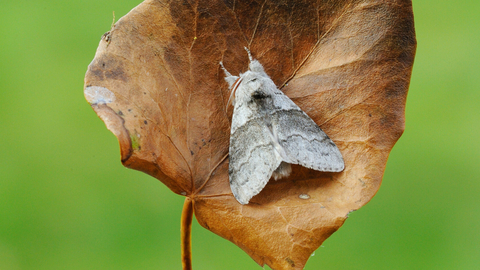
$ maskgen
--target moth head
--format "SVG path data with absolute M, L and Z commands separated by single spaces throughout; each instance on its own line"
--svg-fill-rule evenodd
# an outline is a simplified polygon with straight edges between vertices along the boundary
M 272 87 L 277 88 L 265 72 L 259 61 L 254 59 L 253 58 L 249 50 L 245 47 L 250 61 L 249 66 L 249 70 L 239 76 L 234 76 L 229 72 L 227 71 L 222 62 L 220 62 L 220 65 L 225 74 L 225 79 L 228 83 L 230 88 L 230 95 L 227 103 L 226 110 L 227 110 L 231 103 L 234 107 L 237 100 L 248 101 L 259 98 L 261 99 L 270 96 L 269 89 Z
M 252 71 L 252 73 L 247 75 L 243 80 L 243 83 L 248 90 L 249 92 L 253 92 L 257 91 L 262 88 L 262 82 L 261 78 L 254 73 Z
M 247 73 L 242 74 L 241 79 L 242 77 L 242 82 L 237 91 L 236 98 L 240 100 L 247 101 L 259 100 L 270 97 L 272 93 L 272 85 L 275 89 L 275 86 L 268 77 L 263 76 L 261 73 L 250 71 L 245 72 Z
M 240 100 L 247 101 L 257 96 L 265 91 L 263 88 L 263 83 L 264 79 L 258 73 L 250 71 L 243 74 L 235 81 L 231 87 L 229 99 L 227 103 L 227 109 L 230 104 L 235 105 L 235 100 Z

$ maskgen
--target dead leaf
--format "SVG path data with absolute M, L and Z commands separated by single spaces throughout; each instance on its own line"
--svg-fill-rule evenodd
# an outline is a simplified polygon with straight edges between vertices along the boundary
M 146 0 L 124 17 L 103 37 L 93 61 L 89 66 L 85 80 L 85 95 L 93 108 L 119 140 L 123 165 L 145 172 L 160 180 L 174 192 L 192 198 L 196 217 L 202 226 L 238 245 L 260 265 L 267 264 L 274 269 L 302 269 L 313 251 L 345 222 L 348 213 L 366 204 L 379 188 L 389 152 L 404 130 L 404 109 L 416 45 L 411 0 L 387 1 L 326 1 L 162 1 Z M 345 158 L 346 170 L 340 173 L 322 173 L 296 166 L 288 179 L 273 181 L 247 205 L 241 205 L 234 199 L 228 184 L 228 153 L 231 110 L 225 111 L 229 91 L 219 64 L 221 60 L 233 74 L 247 71 L 248 58 L 244 46 L 249 48 L 279 87 L 301 108 L 335 141 Z

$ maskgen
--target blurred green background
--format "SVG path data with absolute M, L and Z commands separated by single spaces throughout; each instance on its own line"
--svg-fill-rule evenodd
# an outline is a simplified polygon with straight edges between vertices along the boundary
M 110 29 L 113 10 L 118 19 L 138 4 L 141 0 L 113 1 L 82 0 L 62 1 L 12 1 L 0 0 L 0 269 L 181 269 L 179 231 L 183 197 L 174 194 L 158 181 L 142 173 L 124 168 L 120 162 L 118 142 L 92 110 L 83 97 L 83 79 L 88 64 L 92 60 L 102 34 Z M 381 189 L 369 204 L 351 215 L 343 227 L 323 244 L 309 261 L 305 269 L 480 269 L 480 53 L 480 1 L 420 1 L 413 2 L 418 46 L 406 110 L 406 131 L 391 153 Z M 200 227 L 194 219 L 193 230 L 193 269 L 262 269 L 235 245 Z

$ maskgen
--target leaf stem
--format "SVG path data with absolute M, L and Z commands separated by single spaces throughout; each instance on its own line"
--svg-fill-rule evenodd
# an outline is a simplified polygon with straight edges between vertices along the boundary
M 190 197 L 186 197 L 185 200 L 182 212 L 181 221 L 181 248 L 182 270 L 192 270 L 191 247 L 191 228 L 193 213 L 193 202 Z

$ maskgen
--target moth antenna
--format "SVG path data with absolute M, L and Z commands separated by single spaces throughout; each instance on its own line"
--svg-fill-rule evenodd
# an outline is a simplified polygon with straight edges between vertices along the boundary
M 222 69 L 227 76 L 232 76 L 232 74 L 228 72 L 224 66 L 222 61 L 219 62 L 221 63 L 219 63 Z
M 250 63 L 249 64 L 249 69 L 252 71 L 260 73 L 265 76 L 268 76 L 265 72 L 263 67 L 258 60 L 253 59 L 250 50 L 246 47 L 243 48 L 247 51 Z
M 243 48 L 247 51 L 250 62 L 254 61 L 253 60 L 253 58 L 250 51 L 247 47 L 245 47 Z
M 226 70 L 226 69 L 223 64 L 223 62 L 221 62 L 219 63 L 221 67 L 225 74 L 226 74 L 225 79 L 229 85 L 230 89 L 234 83 L 238 78 L 238 76 L 234 76 Z

